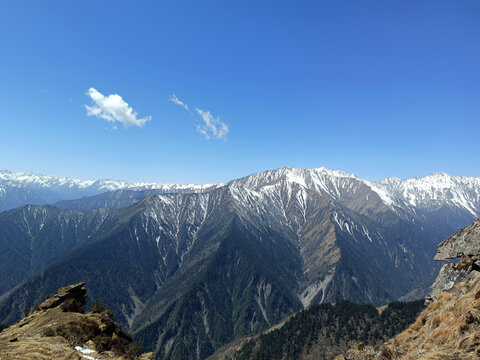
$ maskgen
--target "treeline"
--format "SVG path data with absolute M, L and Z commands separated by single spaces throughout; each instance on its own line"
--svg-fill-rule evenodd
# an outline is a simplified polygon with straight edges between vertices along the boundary
M 280 328 L 267 333 L 245 343 L 241 349 L 235 352 L 231 360 L 287 360 L 310 359 L 332 359 L 337 355 L 346 351 L 354 341 L 361 341 L 370 345 L 378 345 L 402 331 L 415 321 L 418 315 L 424 307 L 424 300 L 410 302 L 397 302 L 389 304 L 380 314 L 374 306 L 356 304 L 346 301 L 342 301 L 336 304 L 325 304 L 315 305 L 294 315 Z

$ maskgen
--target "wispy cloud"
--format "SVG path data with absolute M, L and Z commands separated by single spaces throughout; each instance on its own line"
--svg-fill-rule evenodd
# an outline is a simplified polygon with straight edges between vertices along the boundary
M 195 126 L 197 131 L 204 136 L 207 140 L 212 139 L 221 139 L 226 141 L 229 130 L 227 124 L 221 121 L 219 117 L 214 118 L 210 112 L 195 107 L 195 112 L 190 111 L 189 106 L 183 102 L 173 93 L 168 100 L 182 107 L 194 116 L 199 115 L 201 120 L 196 120 Z
M 90 88 L 86 94 L 90 97 L 93 102 L 92 106 L 85 105 L 88 116 L 95 116 L 112 123 L 118 122 L 122 123 L 124 127 L 128 127 L 132 125 L 140 127 L 144 126 L 146 122 L 151 120 L 151 116 L 147 116 L 142 118 L 137 118 L 138 113 L 131 108 L 129 104 L 124 101 L 120 95 L 116 94 L 105 96 L 94 88 Z
M 169 97 L 169 101 L 173 102 L 173 103 L 182 107 L 188 111 L 189 109 L 189 107 L 183 102 L 179 99 L 178 98 L 175 94 L 173 94 Z
M 196 127 L 197 131 L 203 135 L 208 139 L 212 138 L 217 139 L 221 139 L 226 140 L 229 129 L 227 125 L 218 118 L 220 117 L 214 118 L 209 111 L 205 111 L 201 109 L 197 108 L 195 110 L 202 120 L 204 124 L 197 124 Z

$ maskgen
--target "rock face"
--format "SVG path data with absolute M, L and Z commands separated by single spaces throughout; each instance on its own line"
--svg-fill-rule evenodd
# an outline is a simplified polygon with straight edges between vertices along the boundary
M 379 348 L 361 345 L 351 348 L 345 355 L 337 357 L 336 360 L 351 360 L 396 359 L 400 360 L 413 359 L 478 359 L 480 355 L 480 239 L 480 219 L 476 219 L 471 226 L 464 228 L 441 243 L 438 247 L 437 260 L 446 260 L 460 257 L 460 262 L 444 264 L 432 288 L 432 292 L 427 298 L 431 303 L 420 315 L 414 324 Z
M 448 260 L 458 258 L 465 255 L 471 256 L 476 255 L 480 247 L 480 218 L 477 218 L 471 225 L 462 229 L 439 244 L 437 253 L 434 258 L 436 260 Z
M 24 360 L 71 359 L 109 360 L 132 359 L 144 360 L 153 359 L 153 353 L 140 355 L 141 345 L 132 343 L 130 335 L 122 331 L 121 326 L 113 321 L 113 314 L 110 310 L 99 308 L 94 312 L 83 314 L 86 297 L 85 283 L 81 282 L 75 285 L 67 286 L 61 288 L 44 302 L 38 306 L 36 311 L 0 333 L 0 359 Z
M 451 262 L 445 263 L 442 267 L 439 274 L 431 288 L 430 294 L 427 297 L 427 301 L 433 301 L 443 291 L 455 291 L 459 283 L 467 281 L 474 281 L 480 277 L 480 217 L 470 225 L 462 229 L 439 244 L 434 260 L 450 260 L 460 258 L 458 264 Z
M 75 285 L 66 286 L 59 289 L 57 293 L 54 294 L 44 302 L 39 305 L 40 310 L 45 310 L 54 308 L 58 306 L 64 311 L 83 313 L 86 300 L 86 288 L 84 287 L 85 283 L 82 282 Z

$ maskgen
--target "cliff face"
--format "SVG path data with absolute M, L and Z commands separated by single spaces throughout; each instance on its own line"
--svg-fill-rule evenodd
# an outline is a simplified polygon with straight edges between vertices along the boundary
M 456 259 L 460 259 L 458 263 L 450 262 L 443 264 L 439 274 L 431 288 L 431 292 L 427 297 L 427 301 L 435 300 L 438 295 L 443 291 L 454 291 L 459 283 L 467 281 L 476 281 L 480 276 L 480 218 L 474 221 L 471 225 L 462 229 L 439 244 L 435 260 L 443 261 Z
M 41 304 L 37 306 L 35 311 L 18 322 L 0 333 L 0 359 L 25 360 L 69 359 L 76 360 L 82 359 L 97 360 L 137 359 L 142 360 L 153 359 L 153 353 L 140 355 L 141 345 L 133 344 L 129 334 L 123 332 L 120 325 L 113 321 L 113 313 L 109 310 L 99 308 L 96 312 L 85 314 L 83 312 L 86 296 L 86 289 L 83 282 L 79 284 L 63 287 Z
M 336 360 L 351 360 L 396 359 L 400 360 L 413 359 L 478 359 L 480 355 L 480 230 L 480 219 L 476 219 L 472 224 L 445 240 L 439 246 L 435 260 L 446 260 L 460 258 L 459 263 L 448 263 L 444 264 L 428 298 L 430 304 L 420 315 L 414 324 L 379 348 L 374 348 L 360 343 L 348 351 L 345 355 L 337 357 Z
M 462 229 L 439 244 L 437 252 L 434 258 L 436 260 L 445 260 L 458 258 L 464 255 L 473 256 L 478 252 L 480 245 L 480 218 L 477 218 L 471 225 Z

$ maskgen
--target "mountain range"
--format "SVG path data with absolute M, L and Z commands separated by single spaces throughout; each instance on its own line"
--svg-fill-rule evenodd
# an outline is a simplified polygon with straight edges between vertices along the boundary
M 107 192 L 119 190 L 131 190 L 135 191 L 150 190 L 161 193 L 189 191 L 201 191 L 207 189 L 213 185 L 188 185 L 145 183 L 128 183 L 124 181 L 103 179 L 104 180 L 81 180 L 62 177 L 52 176 L 30 173 L 12 172 L 5 170 L 0 170 L 0 211 L 6 210 L 27 204 L 32 205 L 50 204 L 64 200 L 79 199 L 79 198 L 92 196 Z
M 99 297 L 110 306 L 121 323 L 161 359 L 206 358 L 224 344 L 236 338 L 262 331 L 297 310 L 312 304 L 348 300 L 379 305 L 396 300 L 423 296 L 439 271 L 432 259 L 439 242 L 480 215 L 480 178 L 458 177 L 440 173 L 421 178 L 402 180 L 392 178 L 371 182 L 338 170 L 283 168 L 255 174 L 218 185 L 179 185 L 133 184 L 111 181 L 87 181 L 0 172 L 0 198 L 3 209 L 10 209 L 0 213 L 0 321 L 11 322 L 19 318 L 22 311 L 40 301 L 49 293 L 63 285 L 85 281 L 89 287 L 90 301 Z

